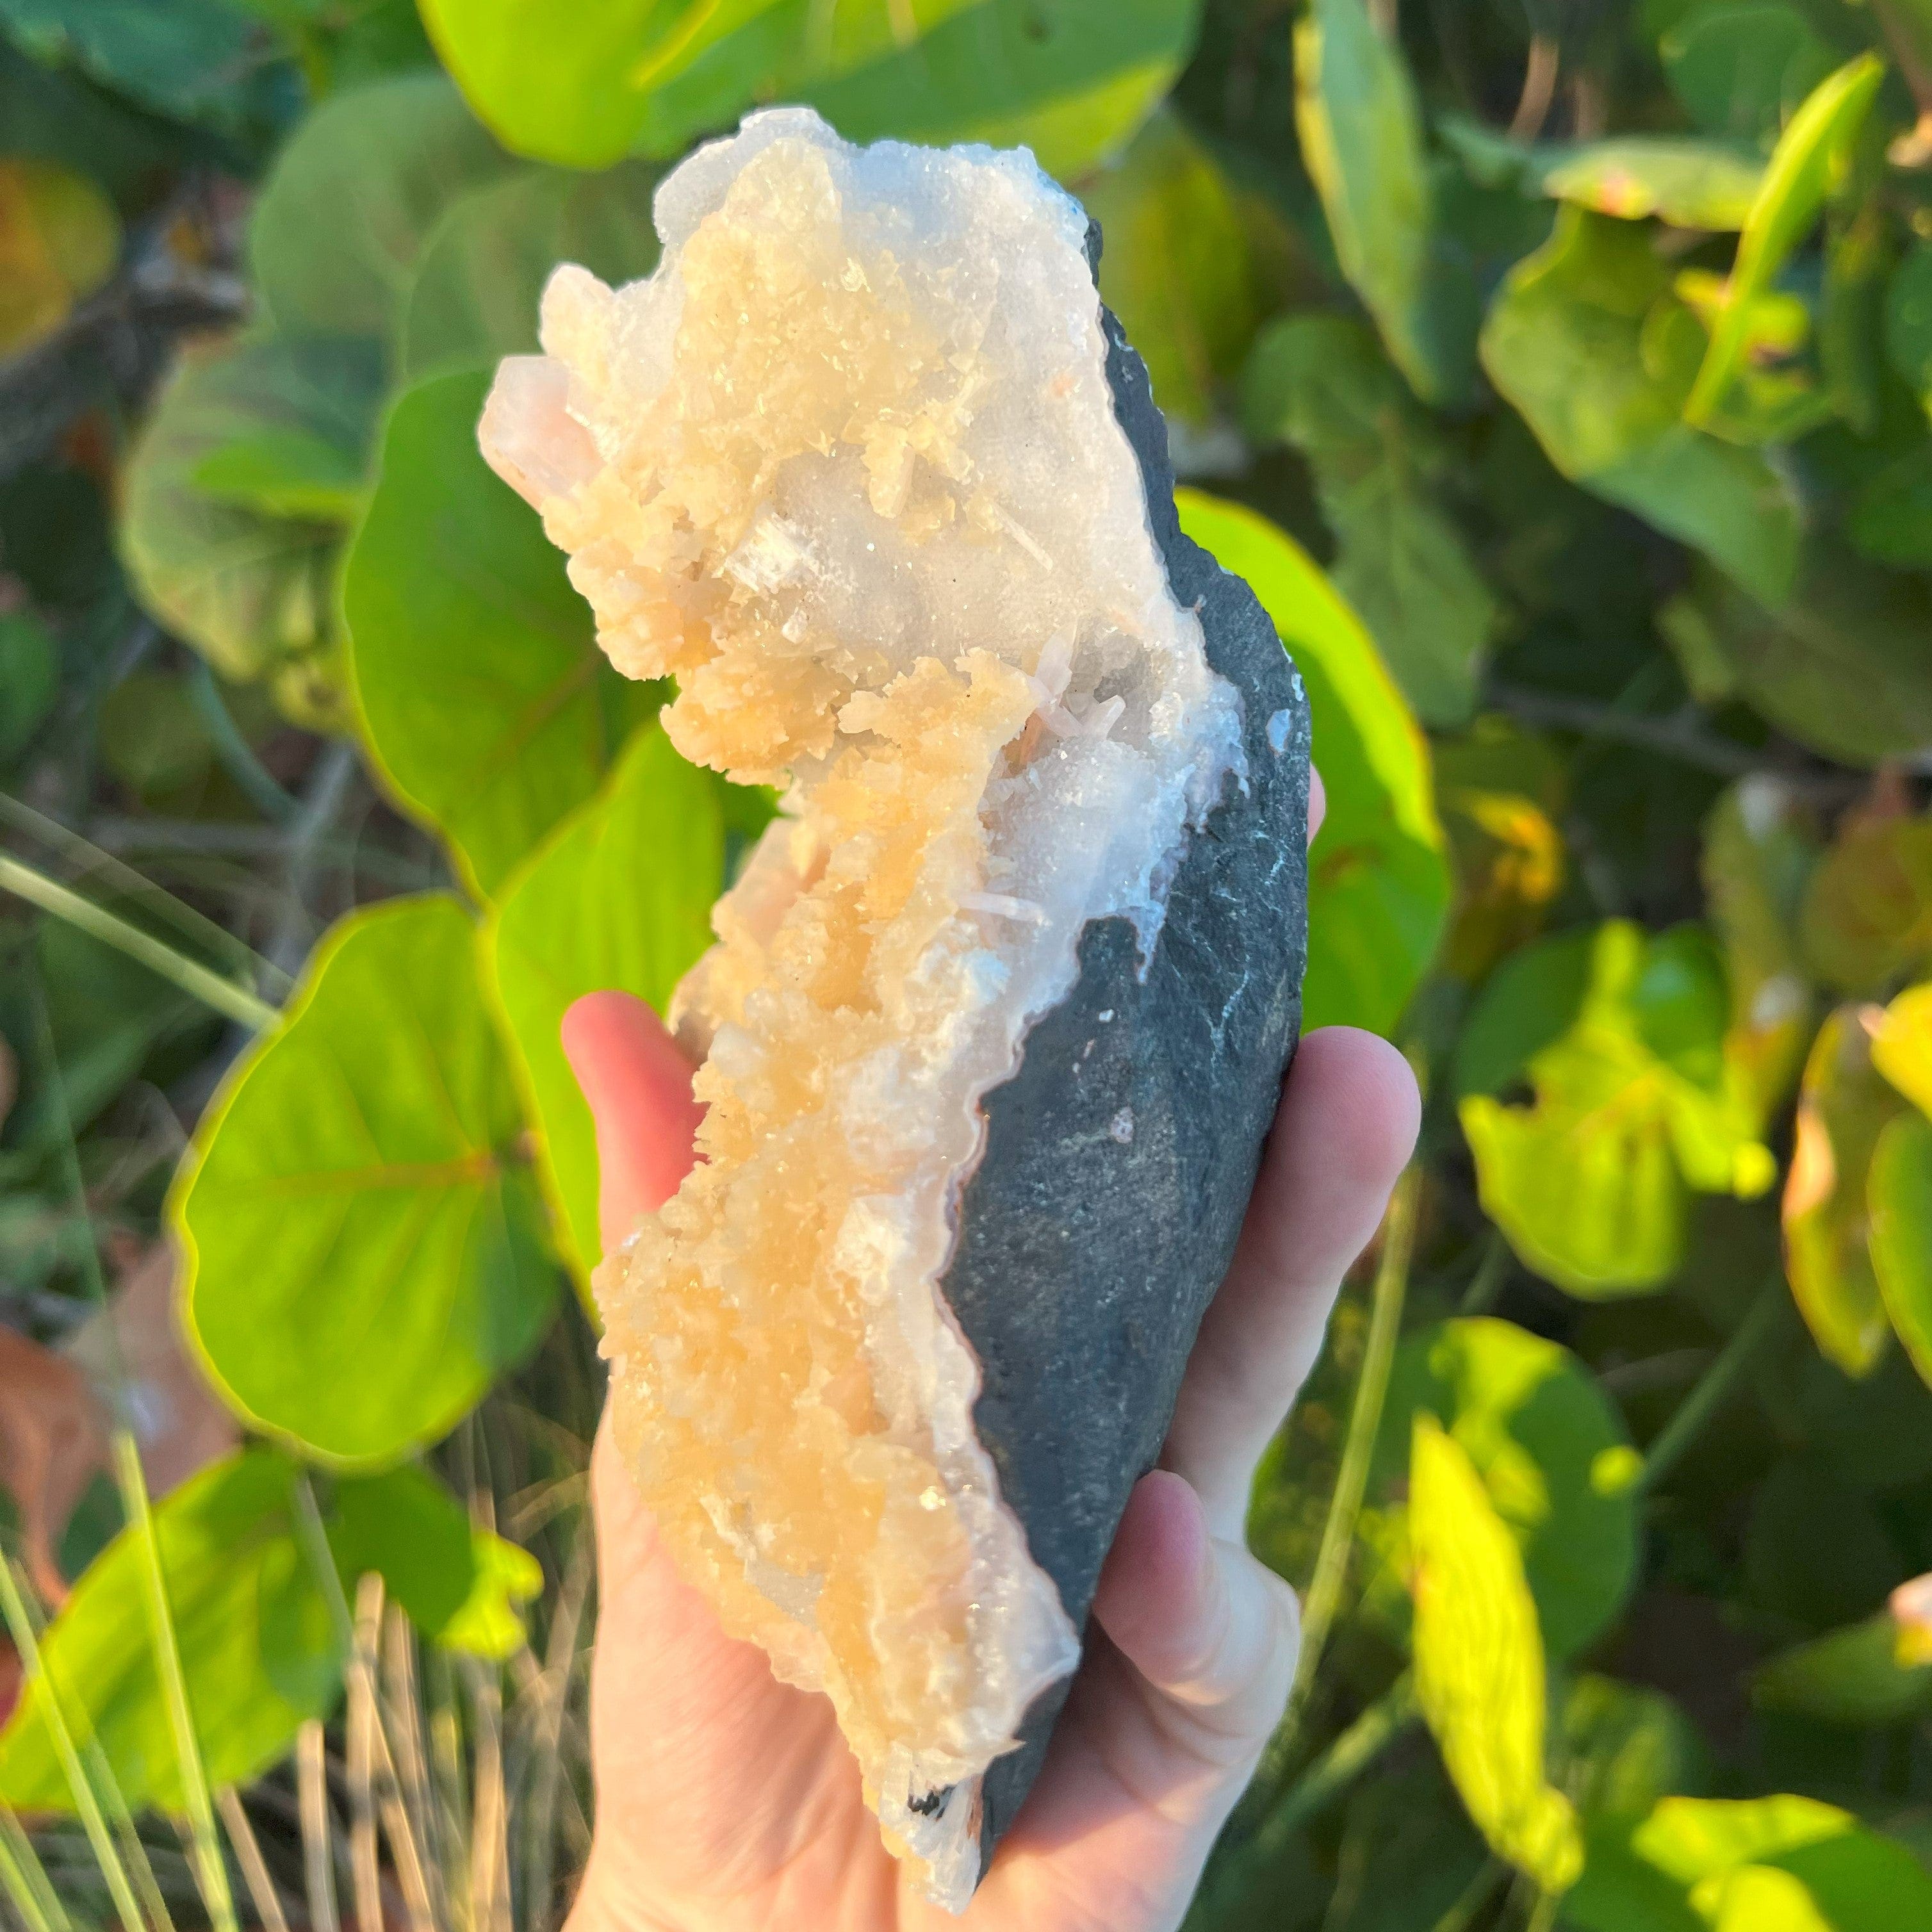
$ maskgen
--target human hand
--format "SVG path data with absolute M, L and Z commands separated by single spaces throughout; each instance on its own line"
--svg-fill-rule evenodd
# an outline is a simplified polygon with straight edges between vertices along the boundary
M 827 1699 L 777 1682 L 760 1649 L 726 1637 L 704 1598 L 682 1581 L 602 1429 L 591 1467 L 601 1600 L 590 1712 L 598 1810 L 593 1849 L 567 1932 L 1162 1932 L 1179 1924 L 1212 1844 L 1282 1712 L 1299 1642 L 1294 1594 L 1246 1550 L 1243 1524 L 1255 1466 L 1315 1360 L 1341 1276 L 1371 1236 L 1416 1135 L 1419 1103 L 1408 1064 L 1385 1041 L 1350 1028 L 1326 1028 L 1304 1039 L 1290 1072 L 1232 1266 L 1201 1326 L 1161 1464 L 1133 1490 L 1096 1589 L 1084 1659 L 1040 1776 L 963 1918 L 920 1899 L 884 1850 Z M 673 1192 L 690 1164 L 697 1118 L 687 1064 L 650 1008 L 627 994 L 603 992 L 578 1001 L 565 1018 L 562 1040 L 597 1123 L 604 1244 L 612 1250 Z

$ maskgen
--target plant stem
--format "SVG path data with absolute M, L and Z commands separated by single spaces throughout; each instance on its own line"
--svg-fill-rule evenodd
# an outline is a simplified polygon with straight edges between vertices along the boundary
M 148 1492 L 134 1436 L 124 1426 L 114 1431 L 113 1449 L 123 1504 L 141 1552 L 152 1642 L 164 1696 L 186 1803 L 198 1884 L 216 1932 L 239 1932 L 206 1772 L 195 1728 Z
M 93 1853 L 126 1932 L 136 1932 L 144 1922 L 126 1870 L 112 1840 L 98 1797 L 83 1769 L 73 1735 L 46 1666 L 10 1561 L 0 1557 L 0 1610 L 20 1658 L 25 1684 L 38 1694 L 37 1700 Z
M 1373 1285 L 1370 1324 L 1338 1472 L 1303 1613 L 1302 1641 L 1288 1710 L 1269 1752 L 1279 1778 L 1280 1764 L 1290 1750 L 1341 1600 L 1376 1442 L 1378 1434 L 1406 1294 L 1423 1170 L 1418 1163 L 1408 1168 L 1396 1185 L 1384 1220 L 1382 1248 Z
M 33 1932 L 70 1932 L 70 1922 L 28 1836 L 10 1806 L 0 1803 L 0 1876 L 21 1917 Z
M 1775 1270 L 1750 1312 L 1654 1439 L 1646 1456 L 1640 1484 L 1645 1490 L 1653 1489 L 1681 1457 L 1730 1396 L 1756 1351 L 1776 1326 L 1784 1304 L 1783 1275 Z
M 1508 1240 L 1500 1229 L 1492 1226 L 1483 1255 L 1457 1307 L 1457 1316 L 1465 1318 L 1485 1313 L 1493 1304 L 1505 1279 L 1510 1256 Z
M 189 688 L 196 709 L 208 730 L 218 760 L 250 801 L 272 820 L 286 820 L 298 810 L 298 802 L 263 766 L 239 729 L 227 706 L 214 674 L 206 660 L 197 656 L 188 676 Z
M 278 1010 L 247 989 L 86 898 L 11 855 L 0 854 L 0 886 L 128 955 L 188 994 L 245 1027 L 260 1031 L 272 1025 L 278 1017 Z

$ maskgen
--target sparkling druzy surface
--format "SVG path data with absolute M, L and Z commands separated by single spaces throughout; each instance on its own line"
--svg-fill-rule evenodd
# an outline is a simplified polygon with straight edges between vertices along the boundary
M 890 1846 L 956 1908 L 1025 1790 L 1072 1668 L 1099 1564 L 1132 1481 L 1156 1454 L 1193 1329 L 1232 1245 L 1298 1012 L 1306 728 L 1298 684 L 1259 608 L 1174 527 L 1161 422 L 1094 291 L 1082 212 L 1021 152 L 848 146 L 807 112 L 776 110 L 690 158 L 658 191 L 661 268 L 620 291 L 563 267 L 544 297 L 542 355 L 503 364 L 482 426 L 489 460 L 541 510 L 621 670 L 678 680 L 665 728 L 688 757 L 784 789 L 784 808 L 716 911 L 717 943 L 680 988 L 673 1018 L 700 1065 L 700 1164 L 598 1276 L 618 1439 L 674 1556 L 733 1633 L 761 1644 L 781 1677 L 831 1696 Z

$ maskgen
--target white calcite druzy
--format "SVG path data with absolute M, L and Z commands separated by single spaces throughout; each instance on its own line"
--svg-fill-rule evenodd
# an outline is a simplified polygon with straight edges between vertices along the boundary
M 1022 152 L 848 146 L 808 111 L 759 113 L 672 173 L 656 200 L 664 256 L 652 278 L 616 291 L 566 266 L 544 292 L 542 354 L 502 364 L 482 425 L 488 458 L 542 514 L 620 670 L 678 682 L 664 724 L 684 754 L 738 778 L 781 784 L 784 806 L 716 913 L 718 942 L 680 988 L 674 1018 L 700 1066 L 700 1164 L 598 1277 L 620 1444 L 671 1551 L 731 1632 L 763 1645 L 780 1677 L 831 1697 L 890 1844 L 942 1901 L 961 1906 L 978 1876 L 978 1783 L 1042 1688 L 1074 1668 L 1077 1633 L 998 1486 L 973 1423 L 980 1369 L 944 1297 L 960 1198 L 985 1141 L 981 1100 L 1015 1071 L 1029 1024 L 1067 996 L 1088 922 L 1121 914 L 1150 949 L 1186 838 L 1241 766 L 1240 698 L 1207 664 L 1199 621 L 1172 596 L 1134 454 L 1115 418 L 1082 211 Z

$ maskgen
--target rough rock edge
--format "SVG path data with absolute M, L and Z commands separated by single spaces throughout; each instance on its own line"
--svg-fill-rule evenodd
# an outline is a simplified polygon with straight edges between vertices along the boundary
M 1118 916 L 1090 922 L 1079 942 L 1080 977 L 1066 1000 L 1032 1026 L 1016 1075 L 986 1097 L 986 1151 L 962 1194 L 959 1240 L 940 1286 L 982 1366 L 975 1424 L 998 1471 L 1002 1498 L 1025 1525 L 1034 1558 L 1052 1576 L 1069 1615 L 1084 1634 L 1097 1576 L 1133 1484 L 1156 1462 L 1199 1322 L 1230 1260 L 1299 1026 L 1305 957 L 1310 722 L 1302 683 L 1255 594 L 1180 531 L 1163 418 L 1153 400 L 1146 366 L 1102 305 L 1114 411 L 1140 464 L 1150 522 L 1178 602 L 1199 606 L 1210 664 L 1241 692 L 1248 778 L 1245 796 L 1233 781 L 1183 858 L 1144 978 L 1132 926 Z M 1035 1700 L 1016 1749 L 995 1760 L 982 1782 L 982 1874 L 1034 1780 L 1072 1680 L 1066 1678 Z M 1090 226 L 1087 252 L 1097 269 L 1100 235 Z

